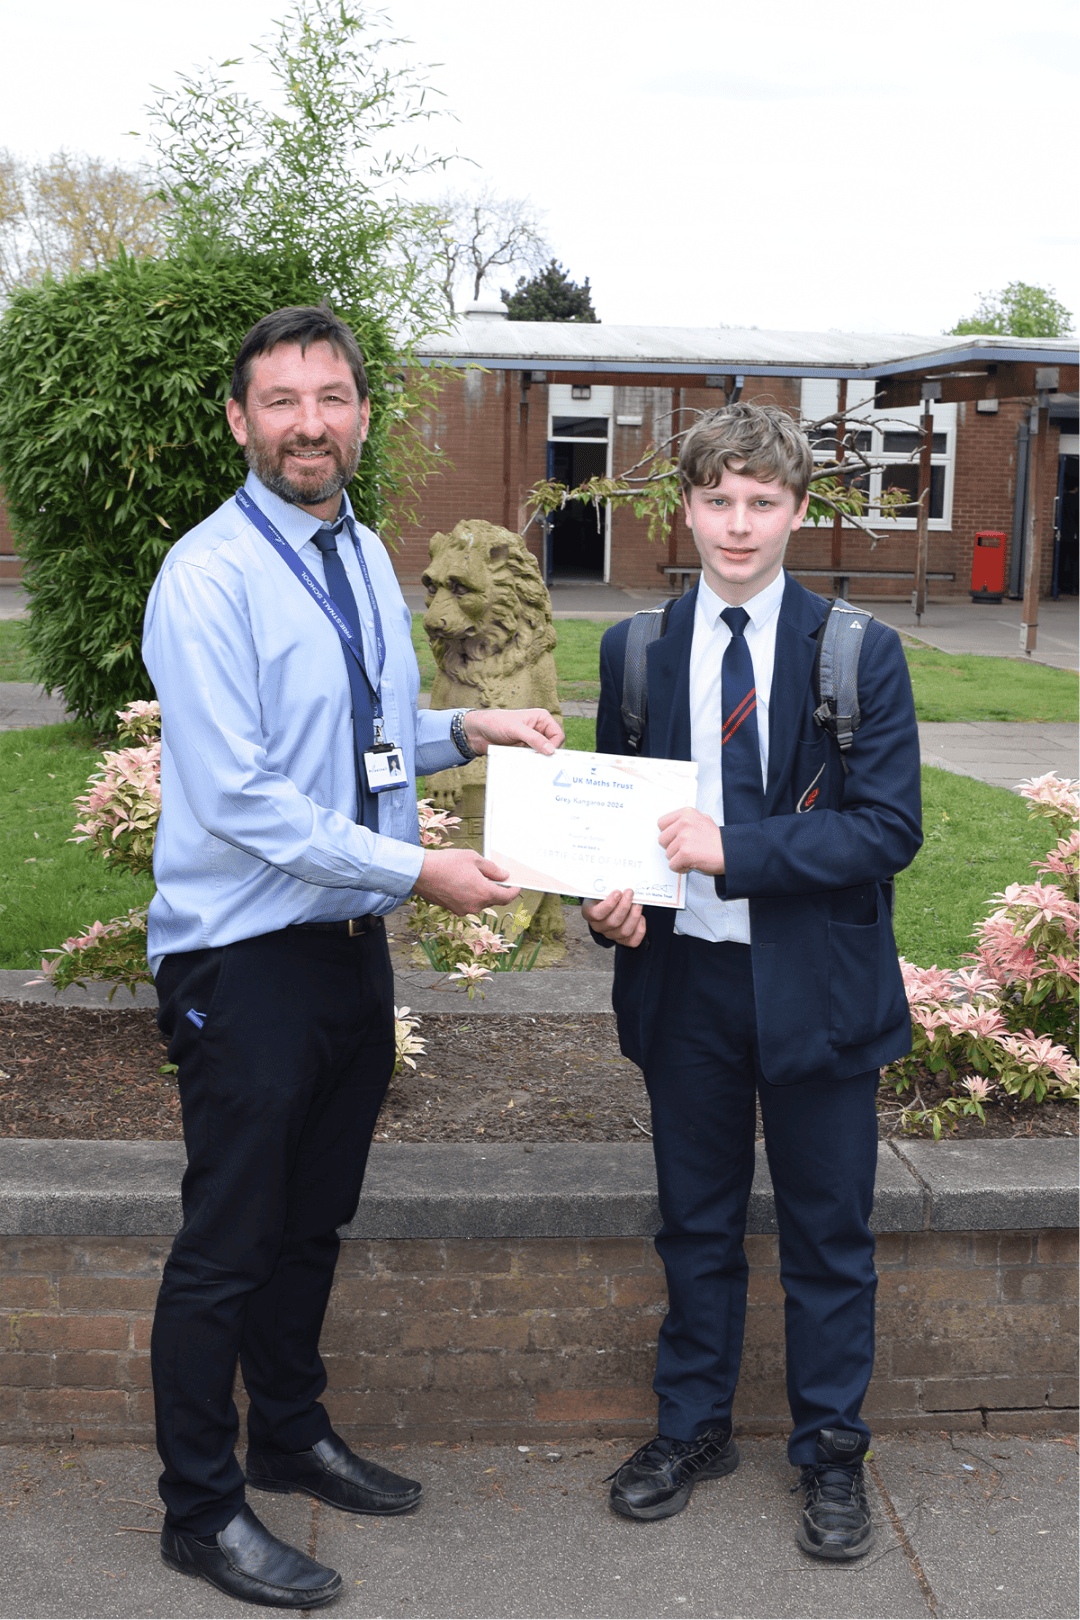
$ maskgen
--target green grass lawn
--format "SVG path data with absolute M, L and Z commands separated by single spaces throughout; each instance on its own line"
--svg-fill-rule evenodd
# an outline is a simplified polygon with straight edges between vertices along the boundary
M 0 968 L 37 968 L 45 948 L 56 946 L 96 920 L 106 920 L 148 900 L 153 891 L 152 881 L 113 871 L 84 845 L 68 843 L 76 817 L 72 804 L 101 755 L 89 731 L 76 725 L 61 725 L 0 734 Z
M 559 682 L 560 697 L 565 700 L 596 700 L 599 695 L 599 646 L 603 634 L 612 621 L 602 622 L 568 620 L 557 622 L 558 642 L 554 653 Z M 423 625 L 423 615 L 414 613 L 412 621 L 412 639 L 420 667 L 422 691 L 430 691 L 436 667 Z
M 985 915 L 990 896 L 1012 883 L 1034 880 L 1032 862 L 1043 857 L 1055 842 L 1048 820 L 1029 820 L 1027 801 L 1008 791 L 934 767 L 923 767 L 924 844 L 912 866 L 897 876 L 895 930 L 900 954 L 921 966 L 964 967 L 964 953 L 974 948 L 970 935 L 977 921 Z M 589 751 L 595 746 L 595 721 L 571 716 L 564 721 L 568 748 Z
M 1077 721 L 1079 686 L 1076 674 L 1016 659 L 944 654 L 919 646 L 906 648 L 919 720 L 929 721 Z M 562 700 L 595 700 L 599 694 L 598 664 L 600 639 L 610 623 L 584 620 L 559 620 L 555 658 Z M 25 625 L 21 620 L 0 621 L 0 681 L 29 681 L 31 677 L 24 645 Z M 420 666 L 422 691 L 430 691 L 436 668 L 420 614 L 414 614 L 411 635 Z
M 1049 820 L 1029 818 L 1027 801 L 1009 791 L 934 767 L 922 767 L 924 844 L 912 866 L 897 877 L 895 931 L 900 954 L 921 966 L 957 967 L 964 965 L 963 954 L 972 949 L 971 930 L 986 913 L 989 897 L 1012 883 L 1034 881 L 1032 862 L 1043 857 L 1056 841 Z
M 921 721 L 1078 721 L 1078 675 L 1020 659 L 996 658 L 972 654 L 952 655 L 920 647 L 907 647 L 906 652 L 912 680 L 917 716 Z
M 1015 659 L 943 654 L 918 645 L 905 648 L 912 679 L 917 715 L 922 721 L 1077 721 L 1080 690 L 1077 674 Z M 554 652 L 561 700 L 596 700 L 599 695 L 598 661 L 600 641 L 610 622 L 559 620 L 556 624 L 558 642 Z M 413 615 L 412 637 L 420 665 L 423 691 L 430 691 L 435 665 L 422 624 L 422 615 Z
M 153 890 L 149 881 L 111 870 L 84 846 L 68 843 L 75 817 L 72 804 L 100 756 L 88 730 L 68 725 L 0 734 L 0 968 L 36 968 L 44 950 L 88 926 L 146 901 Z M 970 933 L 994 892 L 1032 877 L 1032 865 L 1054 843 L 1048 822 L 1029 820 L 1026 802 L 1010 792 L 928 766 L 923 773 L 925 843 L 915 862 L 897 881 L 896 934 L 901 953 L 921 965 L 958 966 L 971 946 Z M 595 746 L 595 721 L 571 716 L 565 723 L 568 748 L 588 751 Z

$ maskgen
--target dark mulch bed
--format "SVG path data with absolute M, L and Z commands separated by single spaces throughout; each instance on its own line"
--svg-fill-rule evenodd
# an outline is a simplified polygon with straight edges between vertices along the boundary
M 377 1127 L 378 1139 L 405 1141 L 644 1141 L 649 1125 L 648 1101 L 638 1069 L 618 1054 L 613 1016 L 494 1015 L 460 1012 L 423 1017 L 419 1030 L 427 1050 L 416 1058 L 417 1067 L 394 1080 Z M 151 1012 L 70 1008 L 0 1002 L 0 1137 L 174 1140 L 182 1135 L 175 1081 L 160 1072 L 167 1057 Z M 954 1135 L 976 1137 L 1076 1135 L 1075 1104 L 1010 1104 L 987 1108 L 987 1125 L 965 1118 Z M 898 1103 L 893 1092 L 882 1091 L 881 1134 L 897 1133 Z M 939 1100 L 929 1079 L 921 1088 L 924 1102 Z

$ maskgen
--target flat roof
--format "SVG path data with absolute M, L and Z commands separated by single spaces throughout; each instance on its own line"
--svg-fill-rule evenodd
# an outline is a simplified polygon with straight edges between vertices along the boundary
M 942 368 L 954 373 L 958 367 L 1019 363 L 1075 366 L 1080 358 L 1076 339 L 1029 339 L 976 335 L 962 337 L 759 330 L 755 328 L 638 326 L 563 322 L 517 322 L 498 317 L 460 317 L 452 331 L 424 339 L 416 351 L 420 361 L 466 365 L 473 363 L 495 370 L 528 369 L 636 375 L 666 375 L 819 376 L 829 378 L 883 378 Z

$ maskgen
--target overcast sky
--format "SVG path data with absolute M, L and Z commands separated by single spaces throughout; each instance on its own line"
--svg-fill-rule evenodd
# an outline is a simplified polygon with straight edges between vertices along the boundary
M 837 0 L 824 7 L 788 0 L 758 6 L 724 0 L 578 0 L 572 5 L 453 7 L 444 0 L 389 0 L 394 31 L 408 35 L 458 121 L 428 132 L 434 150 L 455 149 L 479 166 L 458 168 L 462 186 L 486 177 L 503 193 L 529 197 L 543 214 L 552 249 L 577 281 L 590 276 L 596 310 L 605 322 L 936 334 L 973 310 L 978 295 L 1019 279 L 1052 287 L 1074 314 L 1080 309 L 1074 169 L 1078 7 L 1070 0 L 905 0 L 901 6 Z M 46 10 L 11 7 L 3 23 L 7 70 L 0 112 L 0 145 L 39 158 L 61 146 L 130 162 L 145 154 L 145 142 L 124 132 L 145 129 L 150 88 L 207 59 L 240 56 L 282 10 L 259 0 L 192 0 L 164 9 L 136 0 L 53 0 Z

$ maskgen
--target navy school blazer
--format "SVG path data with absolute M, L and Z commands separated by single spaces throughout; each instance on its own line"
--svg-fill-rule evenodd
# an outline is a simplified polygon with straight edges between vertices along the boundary
M 896 631 L 873 620 L 864 634 L 858 681 L 861 722 L 844 773 L 837 744 L 813 721 L 816 636 L 829 604 L 787 576 L 779 615 L 769 714 L 769 760 L 764 819 L 723 828 L 726 873 L 715 880 L 721 899 L 748 898 L 760 1061 L 767 1081 L 778 1085 L 867 1073 L 906 1054 L 911 1044 L 910 1022 L 892 929 L 888 880 L 911 863 L 922 843 L 919 741 L 909 674 Z M 622 1052 L 641 1067 L 663 1034 L 663 983 L 675 912 L 646 906 L 647 938 L 637 949 L 616 946 L 613 998 Z M 672 607 L 666 632 L 647 652 L 648 716 L 641 753 L 658 758 L 690 759 L 689 669 L 697 589 Z M 617 754 L 628 751 L 620 710 L 628 619 L 606 631 L 601 646 L 601 689 L 597 725 L 597 750 Z

